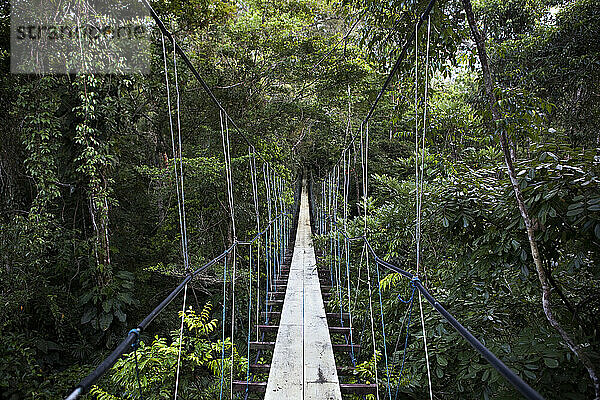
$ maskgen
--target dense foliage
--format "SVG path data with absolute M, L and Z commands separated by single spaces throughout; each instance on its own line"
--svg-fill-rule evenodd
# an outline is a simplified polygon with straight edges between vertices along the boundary
M 594 393 L 587 373 L 545 319 L 530 250 L 497 142 L 497 131 L 504 128 L 512 138 L 520 186 L 535 224 L 535 233 L 551 283 L 555 315 L 598 366 L 600 313 L 600 86 L 600 5 L 597 0 L 552 1 L 548 0 L 482 0 L 474 3 L 475 14 L 486 37 L 503 120 L 494 125 L 486 104 L 474 48 L 460 2 L 440 0 L 432 15 L 423 211 L 423 259 L 428 287 L 449 310 L 512 368 L 548 399 L 584 399 Z M 0 291 L 0 398 L 63 398 L 184 276 L 176 188 L 172 168 L 177 159 L 172 151 L 160 32 L 154 32 L 149 75 L 10 75 L 9 2 L 2 0 L 0 26 Z M 265 160 L 290 184 L 304 170 L 316 185 L 326 177 L 358 129 L 425 1 L 265 1 L 177 0 L 153 2 L 217 97 L 265 159 L 257 161 L 261 181 Z M 368 226 L 375 250 L 407 270 L 414 270 L 415 177 L 415 124 L 422 129 L 427 24 L 418 34 L 418 69 L 415 75 L 415 54 L 412 48 L 370 122 Z M 235 240 L 229 216 L 219 113 L 185 66 L 178 67 L 190 260 L 195 267 L 212 258 Z M 514 398 L 516 394 L 428 305 L 424 309 L 436 398 Z M 220 311 L 223 266 L 208 269 L 191 287 L 192 309 L 186 312 L 183 384 L 186 398 L 214 398 L 218 390 L 218 368 L 213 354 L 222 345 L 220 316 L 205 303 Z M 180 318 L 175 302 L 153 323 L 136 352 L 124 357 L 94 391 L 95 398 L 135 398 L 137 386 L 133 357 L 139 357 L 144 393 L 172 395 Z M 381 269 L 381 285 L 391 383 L 411 398 L 424 398 L 428 392 L 418 308 L 415 304 L 404 376 L 398 374 L 407 327 L 402 324 L 407 308 L 397 297 L 410 298 L 411 285 Z M 248 144 L 230 128 L 237 236 L 242 240 L 256 233 Z M 357 140 L 350 152 L 349 233 L 360 235 L 363 227 L 360 153 Z M 245 377 L 244 328 L 225 341 L 236 357 L 235 373 Z M 373 349 L 365 345 L 354 380 L 372 381 Z M 367 323 L 368 293 L 363 285 L 356 293 L 358 328 Z M 365 268 L 358 245 L 353 246 L 352 277 Z M 379 378 L 384 377 L 382 331 L 377 330 Z M 267 220 L 266 190 L 262 182 L 259 189 L 261 219 Z M 239 290 L 240 310 L 247 304 L 247 293 Z M 168 75 L 174 80 L 174 61 L 168 57 Z M 242 312 L 236 323 L 241 329 L 249 324 Z M 420 99 L 415 120 L 415 76 Z M 358 18 L 356 29 L 340 41 Z M 379 313 L 377 293 L 373 286 L 375 308 Z

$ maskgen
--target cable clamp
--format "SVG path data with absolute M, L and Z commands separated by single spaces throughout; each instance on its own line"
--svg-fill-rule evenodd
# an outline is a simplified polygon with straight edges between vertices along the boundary
M 140 340 L 140 328 L 134 328 L 136 329 L 131 329 L 128 333 L 128 335 L 132 333 L 136 335 L 136 339 L 134 343 L 133 342 L 131 346 L 136 349 L 138 345 Z
M 414 275 L 411 279 L 411 283 L 414 287 L 415 286 L 417 282 L 421 282 L 418 276 L 416 275 Z

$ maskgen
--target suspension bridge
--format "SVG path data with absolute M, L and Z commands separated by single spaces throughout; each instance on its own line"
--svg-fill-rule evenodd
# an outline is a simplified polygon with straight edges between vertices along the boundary
M 219 398 L 310 399 L 341 399 L 348 395 L 395 399 L 403 397 L 400 388 L 410 381 L 406 368 L 409 338 L 419 320 L 421 336 L 426 365 L 429 399 L 434 399 L 425 314 L 436 313 L 450 325 L 525 398 L 538 400 L 543 398 L 489 350 L 439 303 L 429 290 L 424 269 L 420 261 L 420 207 L 423 200 L 422 179 L 427 113 L 418 116 L 415 96 L 415 121 L 422 120 L 422 127 L 415 123 L 416 245 L 416 264 L 413 272 L 404 270 L 378 254 L 369 237 L 367 196 L 368 192 L 369 120 L 411 45 L 415 42 L 415 72 L 418 64 L 416 43 L 420 27 L 427 21 L 427 39 L 430 32 L 429 14 L 436 2 L 431 0 L 415 22 L 414 29 L 358 131 L 350 140 L 330 173 L 321 182 L 300 173 L 294 183 L 281 176 L 249 140 L 214 95 L 184 51 L 147 1 L 143 0 L 161 33 L 165 80 L 178 206 L 181 247 L 186 274 L 182 282 L 147 315 L 97 368 L 81 381 L 66 398 L 72 400 L 86 394 L 120 357 L 136 349 L 142 336 L 154 319 L 178 297 L 182 297 L 181 324 L 179 328 L 179 351 L 175 372 L 174 400 L 179 397 L 184 321 L 189 285 L 196 276 L 217 265 L 223 268 L 223 301 L 221 309 Z M 179 86 L 177 70 L 178 59 L 189 68 L 219 112 L 228 207 L 233 236 L 231 245 L 211 260 L 196 269 L 192 268 L 188 252 L 183 156 L 181 135 Z M 233 176 L 231 161 L 230 128 L 248 144 L 248 165 L 256 218 L 256 231 L 247 241 L 237 238 Z M 396 349 L 387 348 L 392 341 L 387 337 L 381 287 L 381 280 L 390 272 L 406 280 L 408 298 L 397 297 L 397 305 L 405 310 L 400 337 L 394 338 Z M 363 199 L 361 211 L 364 225 L 359 235 L 351 236 L 348 231 L 349 211 L 349 193 L 352 171 L 350 164 L 353 155 L 360 158 Z M 238 347 L 246 351 L 243 373 L 234 370 L 236 352 L 225 346 L 226 338 L 247 337 Z M 366 285 L 366 310 L 357 309 L 357 294 L 361 285 Z M 235 296 L 242 291 L 247 292 L 248 308 L 239 309 Z M 137 352 L 134 357 L 140 398 L 145 398 L 141 387 Z M 245 314 L 245 328 L 235 322 L 240 313 Z M 316 236 L 323 244 L 319 253 L 312 244 Z M 266 222 L 261 220 L 260 207 L 268 210 Z M 429 39 L 424 67 L 428 69 Z M 173 64 L 174 78 L 168 73 L 169 63 Z M 424 81 L 426 105 L 428 79 Z M 392 359 L 399 349 L 401 359 Z M 355 321 L 357 311 L 364 317 Z M 240 280 L 242 270 L 247 281 Z M 358 268 L 350 269 L 357 262 Z

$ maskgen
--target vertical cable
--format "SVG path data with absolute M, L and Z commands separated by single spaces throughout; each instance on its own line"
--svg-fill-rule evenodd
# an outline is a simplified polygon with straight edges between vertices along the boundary
M 234 243 L 237 243 L 237 237 L 235 215 L 235 209 L 233 187 L 233 181 L 231 163 L 231 154 L 229 134 L 228 123 L 228 119 L 223 117 L 222 111 L 221 114 L 221 120 L 225 122 L 224 141 L 224 149 L 226 161 L 228 193 L 229 205 L 231 216 L 233 237 Z M 231 334 L 232 348 L 230 362 L 230 398 L 233 398 L 233 381 L 234 359 L 233 343 L 235 328 L 235 289 L 236 277 L 237 255 L 237 246 L 233 248 L 232 261 L 232 276 L 231 283 L 232 287 L 231 318 Z
M 389 398 L 390 400 L 392 399 L 391 392 L 390 379 L 388 359 L 386 338 L 384 318 L 382 299 L 381 287 L 380 282 L 381 282 L 380 278 L 379 265 L 376 261 L 375 263 L 376 269 L 377 274 L 378 290 L 380 310 L 380 314 L 382 329 L 384 349 L 385 366 L 386 370 L 387 380 L 387 386 Z
M 398 395 L 398 392 L 403 374 L 408 348 L 408 337 L 412 312 L 412 308 L 413 304 L 414 294 L 416 287 L 413 281 L 412 285 L 413 289 L 412 290 L 411 296 L 409 301 L 403 301 L 399 295 L 398 298 L 404 303 L 408 303 L 408 309 L 403 320 L 403 326 L 406 319 L 408 313 L 408 321 L 406 329 L 405 340 L 402 361 L 399 379 L 396 388 L 394 399 L 396 399 Z M 400 335 L 402 331 L 402 326 L 399 334 Z
M 231 281 L 232 285 L 232 298 L 231 307 L 232 311 L 231 324 L 231 347 L 232 345 L 230 360 L 230 398 L 233 399 L 233 383 L 234 357 L 235 354 L 234 349 L 234 342 L 235 320 L 235 282 L 236 276 L 237 250 L 237 246 L 233 247 L 232 264 L 232 277 Z
M 349 319 L 350 335 L 351 355 L 351 359 L 353 366 L 356 366 L 356 361 L 354 352 L 353 323 L 351 301 L 351 290 L 350 267 L 350 243 L 348 237 L 345 236 L 344 245 L 346 265 L 347 294 Z M 343 202 L 344 210 L 344 232 L 347 232 L 348 206 L 348 199 L 350 176 L 350 154 L 348 154 L 348 165 L 344 160 L 344 198 Z
M 419 235 L 417 245 L 417 260 L 419 260 L 420 255 L 421 221 L 422 205 L 423 185 L 424 163 L 425 156 L 426 122 L 427 109 L 428 81 L 429 58 L 430 32 L 431 19 L 429 15 L 428 19 L 427 40 L 425 67 L 425 86 L 423 120 L 422 147 L 421 159 L 420 182 L 420 189 L 418 192 L 418 213 L 417 220 Z M 433 400 L 431 375 L 425 323 L 422 304 L 421 292 L 419 290 L 419 304 L 422 328 L 428 379 L 430 400 Z M 417 261 L 417 277 L 419 273 L 419 261 Z
M 249 287 L 248 304 L 248 319 L 247 342 L 247 363 L 246 386 L 246 393 L 248 393 L 248 385 L 250 377 L 250 351 L 251 329 L 251 325 L 252 317 L 251 319 L 252 307 L 252 288 L 253 284 L 252 279 L 252 269 L 253 265 L 252 248 L 252 242 L 249 245 L 249 263 L 248 272 L 250 277 L 248 287 Z
M 177 196 L 178 205 L 179 223 L 181 239 L 181 245 L 185 271 L 189 273 L 189 260 L 187 242 L 187 230 L 185 208 L 184 180 L 183 175 L 181 126 L 180 113 L 180 97 L 178 81 L 177 61 L 175 50 L 175 41 L 173 37 L 173 59 L 175 76 L 176 98 L 178 143 L 178 148 L 176 151 L 173 123 L 170 88 L 170 83 L 168 74 L 167 57 L 164 36 L 161 32 L 161 40 L 163 55 L 164 70 L 167 94 L 167 98 L 169 117 L 169 126 L 170 130 Z M 181 357 L 183 337 L 184 320 L 187 296 L 187 290 L 188 286 L 186 283 L 184 293 L 182 314 L 179 341 L 178 356 L 176 368 L 174 399 L 177 399 L 179 383 Z M 179 173 L 178 175 L 177 162 L 179 158 Z
M 182 254 L 184 258 L 184 265 L 185 263 L 185 249 L 184 240 L 183 223 L 181 203 L 181 198 L 179 180 L 179 175 L 177 167 L 177 152 L 175 146 L 175 142 L 172 111 L 170 88 L 170 82 L 168 74 L 167 58 L 164 37 L 161 33 L 161 35 L 163 54 L 165 79 L 167 95 L 167 102 L 169 118 L 169 123 L 171 139 L 173 159 L 173 164 L 175 176 L 179 221 L 179 226 L 180 230 Z
M 419 140 L 418 105 L 418 30 L 418 26 L 415 26 L 415 87 L 414 109 L 415 111 L 415 190 L 416 188 L 415 197 L 415 203 L 416 213 L 415 222 L 416 262 L 416 270 L 419 271 L 420 261 L 420 231 L 419 208 L 419 194 L 420 190 L 419 183 L 420 182 L 419 175 Z
M 178 356 L 177 363 L 176 378 L 175 387 L 174 400 L 178 399 L 177 398 L 179 383 L 180 368 L 181 356 L 183 340 L 183 333 L 186 307 L 187 291 L 188 285 L 186 284 L 184 288 L 184 293 L 182 310 L 181 321 L 179 336 Z
M 179 153 L 179 178 L 181 189 L 181 209 L 183 225 L 183 236 L 184 266 L 187 274 L 189 268 L 188 245 L 187 234 L 186 214 L 185 207 L 184 178 L 183 173 L 183 164 L 182 141 L 181 127 L 180 108 L 180 95 L 178 81 L 178 76 L 177 59 L 175 50 L 176 44 L 174 37 L 173 39 L 173 58 L 175 78 L 176 98 L 176 106 L 177 126 Z
M 265 234 L 265 261 L 267 274 L 266 278 L 265 299 L 265 323 L 269 322 L 269 311 L 268 302 L 269 292 L 271 291 L 273 280 L 271 268 L 270 245 L 271 234 L 270 236 L 272 212 L 271 207 L 271 194 L 269 182 L 270 179 L 269 174 L 269 167 L 267 164 L 263 164 L 262 171 L 263 169 L 263 178 L 267 201 L 267 213 L 269 224 L 266 229 Z
M 261 233 L 260 224 L 260 216 L 258 196 L 258 189 L 257 176 L 255 152 L 253 148 L 249 148 L 250 156 L 250 166 L 252 186 L 253 196 L 256 218 L 256 226 L 257 234 Z M 256 325 L 259 325 L 260 293 L 260 247 L 261 237 L 257 237 L 257 242 L 256 281 Z M 258 327 L 257 329 L 257 342 L 258 340 Z M 249 252 L 252 253 L 252 248 Z
M 361 128 L 361 145 L 363 177 L 363 198 L 364 216 L 363 235 L 365 239 L 365 243 L 363 247 L 365 254 L 369 300 L 369 309 L 371 328 L 371 333 L 373 345 L 373 350 L 375 373 L 375 382 L 378 383 L 377 353 L 376 344 L 374 323 L 372 299 L 371 295 L 372 291 L 369 262 L 369 252 L 366 251 L 368 230 L 367 231 L 368 197 L 368 157 L 369 135 L 369 123 L 367 122 L 364 131 L 364 136 Z M 379 390 L 377 390 L 377 399 L 379 400 Z
M 225 355 L 225 329 L 226 307 L 226 297 L 227 275 L 227 256 L 225 256 L 223 260 L 224 260 L 223 285 L 223 295 L 222 318 L 222 332 L 221 355 L 221 365 L 220 388 L 219 399 L 222 400 L 224 379 Z

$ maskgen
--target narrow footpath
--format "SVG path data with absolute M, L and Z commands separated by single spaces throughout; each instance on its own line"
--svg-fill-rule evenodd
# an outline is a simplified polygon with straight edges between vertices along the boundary
M 265 400 L 294 400 L 299 399 L 342 400 L 332 345 L 317 270 L 315 253 L 312 242 L 307 188 L 305 181 L 303 183 L 295 246 L 291 263 L 289 277 L 265 395 Z

